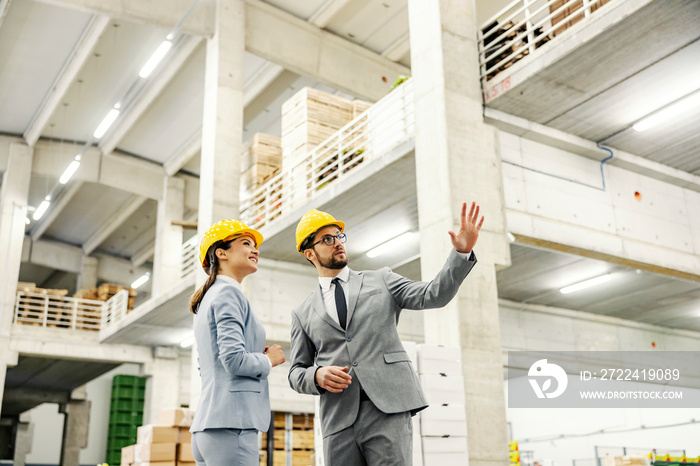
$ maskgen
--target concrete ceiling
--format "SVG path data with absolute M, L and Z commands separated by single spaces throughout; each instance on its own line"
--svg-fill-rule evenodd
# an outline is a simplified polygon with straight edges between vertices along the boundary
M 692 0 L 638 1 L 616 0 L 604 5 L 589 21 L 576 24 L 555 41 L 551 41 L 536 50 L 528 60 L 522 60 L 491 79 L 489 85 L 510 78 L 512 87 L 488 103 L 489 107 L 545 125 L 700 176 L 700 106 L 643 132 L 632 130 L 632 125 L 646 116 L 678 100 L 697 92 L 700 88 L 700 2 Z
M 53 403 L 64 403 L 68 401 L 73 390 L 120 365 L 119 363 L 110 363 L 81 360 L 71 360 L 24 356 L 19 356 L 18 365 L 7 368 L 2 406 L 3 417 L 16 416 L 34 407 L 46 402 Z
M 39 116 L 47 119 L 38 132 L 41 140 L 62 144 L 85 143 L 110 107 L 124 95 L 146 99 L 147 105 L 100 142 L 101 147 L 164 167 L 185 150 L 190 152 L 183 170 L 197 176 L 203 101 L 205 40 L 182 33 L 151 84 L 136 86 L 138 70 L 169 30 L 122 17 L 107 20 L 57 1 L 14 0 L 0 3 L 6 10 L 0 21 L 0 133 L 23 138 Z M 490 102 L 487 106 L 596 141 L 605 140 L 607 145 L 692 173 L 700 175 L 700 113 L 643 134 L 624 130 L 637 119 L 687 93 L 699 83 L 700 2 L 689 0 L 645 0 L 632 8 L 629 0 L 613 0 L 595 14 L 619 16 L 611 27 L 580 23 L 568 41 L 576 45 L 562 55 L 562 47 L 541 47 L 535 54 L 510 68 L 509 75 L 528 74 L 522 84 Z M 395 256 L 370 260 L 364 254 L 380 237 L 389 238 L 405 230 L 417 230 L 413 160 L 410 155 L 397 158 L 391 167 L 355 180 L 345 187 L 353 200 L 316 198 L 312 206 L 328 209 L 350 223 L 348 247 L 352 264 L 357 269 L 392 265 L 407 276 L 418 277 L 417 244 Z M 499 272 L 499 285 L 503 298 L 589 311 L 684 328 L 692 306 L 699 310 L 697 288 L 672 278 L 641 275 L 624 279 L 631 310 L 626 311 L 609 296 L 591 291 L 586 299 L 556 295 L 556 285 L 537 282 L 537 276 Z M 97 244 L 95 252 L 131 259 L 155 241 L 156 202 L 150 199 L 136 206 L 134 195 L 114 187 L 86 183 L 79 185 L 59 215 L 41 228 L 49 239 L 84 247 L 121 207 L 131 203 L 135 210 Z M 372 1 L 368 0 L 270 0 L 263 3 L 402 65 L 410 66 L 407 0 Z M 244 76 L 250 99 L 244 113 L 244 141 L 256 132 L 280 135 L 280 104 L 305 85 L 340 93 L 316 80 L 281 68 L 258 56 L 246 52 Z M 514 268 L 524 271 L 561 264 L 561 277 L 590 269 L 589 259 L 565 261 L 558 253 L 514 245 Z M 272 258 L 303 262 L 290 246 L 295 214 L 264 233 L 268 239 L 262 253 Z M 29 202 L 34 208 L 55 184 L 64 167 L 58 163 L 55 169 L 42 169 L 32 177 Z M 43 283 L 51 273 L 23 263 L 23 279 Z M 476 1 L 479 17 L 489 16 L 508 2 Z M 658 291 L 657 310 L 646 307 L 636 314 L 637 303 L 652 302 L 641 293 L 650 287 Z M 368 208 L 361 200 L 374 190 L 387 190 L 383 202 Z M 54 106 L 45 112 L 52 92 L 62 85 L 66 88 Z M 71 61 L 80 59 L 76 72 L 70 76 Z M 610 264 L 606 265 L 627 278 L 628 272 Z M 585 32 L 597 27 L 599 31 L 584 40 Z M 263 90 L 253 91 L 253 84 L 264 82 Z M 133 111 L 139 99 L 129 102 Z

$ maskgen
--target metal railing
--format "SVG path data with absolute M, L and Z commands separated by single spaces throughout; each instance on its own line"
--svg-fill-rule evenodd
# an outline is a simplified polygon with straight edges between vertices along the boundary
M 518 61 L 561 34 L 575 23 L 588 17 L 602 6 L 613 0 L 515 0 L 484 24 L 480 29 L 478 35 L 480 72 L 482 81 L 488 81 Z
M 105 329 L 110 326 L 115 324 L 126 317 L 128 310 L 128 303 L 129 295 L 128 290 L 121 290 L 106 302 L 102 314 L 101 329 Z
M 281 172 L 269 180 L 249 197 L 241 203 L 241 216 L 243 221 L 253 228 L 261 228 L 282 215 L 306 203 L 315 195 L 323 192 L 324 188 L 346 177 L 356 169 L 379 157 L 414 134 L 413 81 L 408 80 L 346 125 L 303 157 L 286 165 Z
M 182 244 L 181 251 L 181 259 L 180 278 L 183 278 L 194 272 L 199 267 L 198 252 L 198 239 L 196 235 L 189 240 Z
M 122 290 L 107 301 L 93 300 L 20 291 L 17 295 L 13 322 L 17 324 L 56 328 L 71 330 L 80 330 L 99 331 L 109 319 L 111 315 L 118 313 L 126 315 L 128 300 L 128 291 Z

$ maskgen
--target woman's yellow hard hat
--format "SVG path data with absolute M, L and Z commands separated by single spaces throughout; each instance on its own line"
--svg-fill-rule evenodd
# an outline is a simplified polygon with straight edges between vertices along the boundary
M 263 236 L 257 231 L 249 227 L 241 221 L 229 219 L 225 219 L 216 223 L 209 228 L 202 238 L 200 245 L 199 259 L 202 266 L 206 266 L 208 262 L 206 259 L 207 252 L 212 245 L 218 241 L 227 241 L 235 237 L 247 234 L 253 237 L 258 249 L 263 241 Z
M 322 228 L 327 226 L 336 225 L 342 232 L 345 226 L 344 222 L 337 220 L 331 215 L 325 212 L 312 209 L 305 214 L 299 222 L 296 229 L 296 246 L 298 251 L 303 254 L 301 247 L 305 239 L 309 236 L 315 233 Z

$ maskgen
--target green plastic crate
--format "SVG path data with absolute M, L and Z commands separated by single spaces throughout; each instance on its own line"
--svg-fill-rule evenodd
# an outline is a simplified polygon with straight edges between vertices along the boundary
M 121 425 L 125 424 L 134 425 L 142 425 L 142 412 L 110 412 L 110 425 Z
M 110 412 L 143 412 L 144 401 L 139 399 L 130 399 L 112 398 L 110 406 Z

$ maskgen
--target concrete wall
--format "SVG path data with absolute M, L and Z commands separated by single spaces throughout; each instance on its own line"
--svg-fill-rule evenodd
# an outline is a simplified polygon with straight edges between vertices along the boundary
M 501 156 L 503 161 L 504 191 L 509 231 L 513 233 L 609 255 L 697 275 L 700 271 L 700 222 L 694 212 L 700 212 L 700 193 L 613 166 L 605 165 L 605 191 L 599 162 L 543 144 L 500 131 L 499 136 Z

